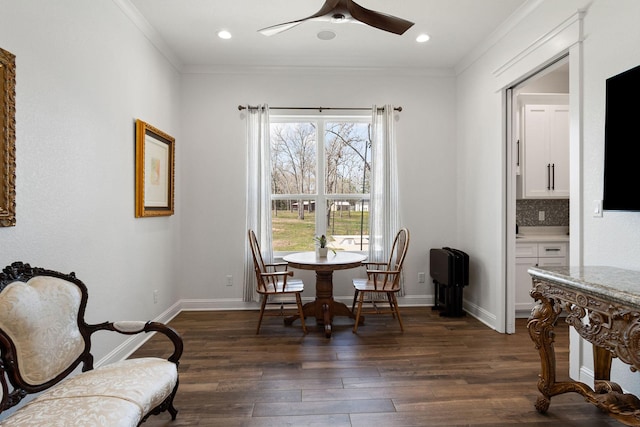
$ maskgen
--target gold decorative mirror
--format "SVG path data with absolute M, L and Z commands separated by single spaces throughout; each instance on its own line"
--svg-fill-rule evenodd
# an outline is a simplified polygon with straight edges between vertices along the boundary
M 15 215 L 15 84 L 16 80 L 15 63 L 15 55 L 0 48 L 0 227 L 14 226 L 16 222 Z

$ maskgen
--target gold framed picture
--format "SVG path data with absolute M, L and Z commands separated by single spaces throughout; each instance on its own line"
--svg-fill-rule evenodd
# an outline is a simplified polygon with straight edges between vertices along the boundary
M 174 214 L 175 139 L 166 133 L 137 118 L 136 128 L 135 217 L 169 216 Z
M 15 84 L 16 80 L 15 61 L 15 56 L 9 52 L 0 48 L 0 227 L 16 226 L 16 211 L 15 198 L 16 194 L 15 179 L 15 169 L 16 161 L 15 141 L 16 137 L 15 128 Z

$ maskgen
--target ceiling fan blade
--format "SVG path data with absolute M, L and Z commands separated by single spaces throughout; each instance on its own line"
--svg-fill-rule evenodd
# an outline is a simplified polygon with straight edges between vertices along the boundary
M 262 34 L 266 36 L 271 36 L 290 29 L 296 26 L 304 21 L 305 19 L 301 20 L 285 23 L 276 25 L 257 30 Z
M 349 12 L 353 18 L 366 24 L 382 30 L 401 35 L 414 25 L 414 23 L 407 20 L 368 9 L 361 6 L 351 0 L 347 0 L 347 7 Z
M 342 0 L 326 0 L 325 4 L 322 7 L 319 11 L 312 15 L 308 17 L 294 21 L 289 22 L 267 27 L 257 31 L 264 35 L 269 36 L 274 35 L 292 28 L 305 21 L 314 19 L 322 17 L 330 16 L 332 12 L 340 2 Z

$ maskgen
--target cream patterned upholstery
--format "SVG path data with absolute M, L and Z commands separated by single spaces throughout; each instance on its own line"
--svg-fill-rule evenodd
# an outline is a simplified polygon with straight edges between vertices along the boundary
M 59 427 L 104 427 L 137 426 L 140 418 L 139 409 L 134 403 L 116 398 L 106 398 L 99 395 L 85 398 L 72 398 L 50 401 L 43 405 L 28 405 L 0 424 L 2 426 L 17 426 L 32 427 L 36 426 Z
M 48 270 L 31 268 L 28 264 L 15 263 L 0 272 L 0 348 L 2 359 L 0 367 L 0 412 L 17 404 L 26 394 L 44 391 L 40 395 L 0 422 L 0 427 L 27 426 L 69 426 L 104 427 L 137 426 L 149 416 L 168 410 L 174 420 L 177 413 L 172 402 L 178 387 L 178 360 L 182 351 L 182 342 L 178 334 L 170 328 L 160 323 L 131 321 L 90 325 L 84 323 L 84 312 L 87 300 L 86 286 L 72 274 L 68 275 Z M 168 336 L 174 344 L 174 352 L 168 360 L 157 358 L 128 359 L 93 369 L 93 358 L 90 353 L 91 334 L 99 330 L 106 330 L 130 335 L 142 332 L 160 332 Z M 82 363 L 83 373 L 70 375 Z
M 145 414 L 158 405 L 172 392 L 177 382 L 177 372 L 176 365 L 163 359 L 145 358 L 127 360 L 104 366 L 73 377 L 42 394 L 4 422 L 0 422 L 0 426 L 37 426 L 50 425 L 40 421 L 41 414 L 45 414 L 47 422 L 54 420 L 61 426 L 103 426 L 107 427 L 124 426 L 137 426 Z M 123 412 L 112 414 L 112 407 L 121 408 Z M 56 410 L 57 414 L 52 414 L 52 407 Z M 103 399 L 108 403 L 103 407 Z
M 19 371 L 26 382 L 33 385 L 43 383 L 51 380 L 61 373 L 83 353 L 85 345 L 78 326 L 77 315 L 80 307 L 81 293 L 78 287 L 69 282 L 53 277 L 38 276 L 31 279 L 26 283 L 17 281 L 10 284 L 0 293 L 0 327 L 11 339 L 15 345 Z

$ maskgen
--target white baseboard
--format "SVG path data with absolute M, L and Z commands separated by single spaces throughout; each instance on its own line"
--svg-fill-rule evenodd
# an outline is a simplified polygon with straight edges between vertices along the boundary
M 466 299 L 463 302 L 463 308 L 466 313 L 472 316 L 490 328 L 495 330 L 496 319 L 497 320 L 495 315 L 474 304 L 469 303 Z
M 152 321 L 164 323 L 168 323 L 182 311 L 212 311 L 235 310 L 258 310 L 260 305 L 256 302 L 246 302 L 239 299 L 184 299 L 177 302 Z M 152 337 L 154 333 L 133 335 L 128 338 L 128 339 L 94 364 L 97 367 L 118 361 L 126 359 L 147 341 Z M 398 297 L 398 304 L 402 307 L 434 306 L 434 297 L 429 295 L 412 295 L 408 296 Z M 353 296 L 335 296 L 336 300 L 350 306 L 353 300 Z M 303 302 L 312 301 L 313 298 L 303 298 Z
M 216 311 L 229 310 L 233 311 L 238 310 L 248 310 L 259 309 L 259 304 L 256 302 L 246 302 L 241 299 L 184 299 L 179 302 L 180 306 L 180 311 Z
M 133 335 L 105 356 L 98 361 L 94 363 L 94 367 L 98 367 L 104 365 L 122 360 L 127 358 L 155 334 L 155 332 L 148 333 Z M 162 313 L 153 320 L 154 321 L 162 323 L 167 323 L 180 313 L 180 302 L 177 302 Z

